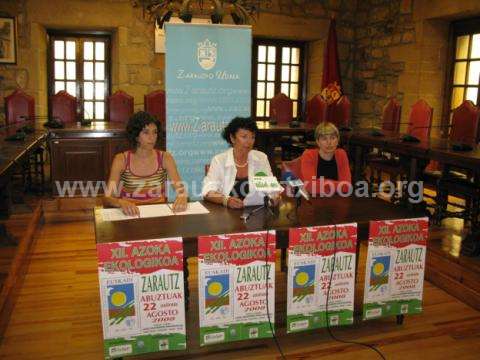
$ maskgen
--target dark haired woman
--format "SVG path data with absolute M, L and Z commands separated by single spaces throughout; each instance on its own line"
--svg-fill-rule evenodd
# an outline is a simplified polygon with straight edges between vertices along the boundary
M 256 134 L 258 130 L 256 122 L 249 118 L 244 118 L 236 117 L 226 126 L 221 135 L 232 147 L 222 153 L 216 155 L 212 160 L 207 174 L 203 181 L 202 195 L 205 200 L 231 208 L 239 209 L 249 205 L 258 205 L 263 203 L 263 194 L 252 191 L 253 186 L 251 182 L 253 176 L 260 174 L 272 177 L 272 173 L 267 156 L 262 152 L 253 149 Z
M 126 128 L 127 137 L 133 149 L 116 155 L 113 161 L 104 201 L 106 205 L 121 208 L 126 215 L 139 216 L 139 210 L 137 205 L 166 202 L 166 180 L 168 175 L 176 192 L 176 199 L 173 205 L 173 210 L 178 212 L 186 210 L 187 200 L 187 194 L 179 176 L 174 159 L 168 152 L 161 151 L 155 148 L 157 143 L 160 124 L 156 119 L 146 112 L 141 111 L 136 113 L 130 118 Z

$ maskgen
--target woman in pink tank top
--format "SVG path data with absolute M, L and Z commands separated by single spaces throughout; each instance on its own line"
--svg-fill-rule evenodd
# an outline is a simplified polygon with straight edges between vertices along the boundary
M 127 137 L 134 149 L 116 155 L 113 161 L 104 202 L 106 206 L 120 207 L 126 215 L 139 216 L 139 210 L 137 205 L 153 203 L 166 202 L 166 181 L 168 176 L 177 195 L 172 209 L 178 212 L 186 210 L 188 196 L 180 177 L 173 157 L 167 152 L 161 151 L 156 149 L 160 124 L 155 118 L 146 112 L 141 111 L 134 114 L 130 119 L 126 127 Z

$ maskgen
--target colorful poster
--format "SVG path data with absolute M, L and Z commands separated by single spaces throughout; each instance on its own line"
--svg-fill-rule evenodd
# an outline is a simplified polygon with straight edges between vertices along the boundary
M 101 308 L 104 339 L 104 355 L 106 359 L 131 355 L 170 350 L 182 350 L 186 348 L 183 262 L 183 247 L 182 238 L 161 239 L 97 244 L 98 268 L 100 288 Z
M 289 238 L 288 261 L 287 314 L 287 333 L 303 331 L 327 326 L 327 320 L 329 326 L 353 324 L 354 291 L 357 237 L 357 224 L 343 224 L 339 225 L 294 228 L 290 229 Z
M 385 221 L 374 221 L 370 222 L 368 249 L 365 278 L 363 320 L 386 316 L 421 313 L 422 309 L 423 286 L 427 239 L 429 235 L 428 226 L 428 217 L 420 218 Z
M 241 340 L 271 337 L 274 326 L 275 276 L 275 252 L 276 236 L 274 231 L 256 232 L 206 236 L 199 236 L 198 242 L 199 313 L 200 325 L 200 342 L 201 346 L 217 343 L 221 343 Z
M 165 23 L 166 39 L 166 102 L 167 110 L 166 137 L 167 149 L 173 156 L 183 180 L 187 184 L 190 199 L 199 199 L 206 166 L 215 155 L 227 149 L 229 145 L 221 138 L 221 131 L 230 120 L 237 116 L 246 117 L 250 116 L 251 106 L 251 65 L 252 31 L 250 26 L 179 24 Z M 170 190 L 169 199 L 174 197 L 174 192 Z

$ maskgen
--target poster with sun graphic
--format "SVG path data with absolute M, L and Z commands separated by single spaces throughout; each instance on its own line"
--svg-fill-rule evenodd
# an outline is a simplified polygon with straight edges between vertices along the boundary
M 428 218 L 421 218 L 394 220 L 390 221 L 370 221 L 370 228 L 366 266 L 364 296 L 363 320 L 395 315 L 420 313 L 422 309 L 423 285 L 426 251 L 426 244 L 428 236 Z
M 274 322 L 275 264 L 275 248 L 276 240 L 274 231 L 255 232 L 206 236 L 199 236 L 198 241 L 198 272 L 200 339 L 201 346 L 217 343 L 221 343 L 242 340 L 272 337 L 272 330 Z
M 289 232 L 288 267 L 287 300 L 287 333 L 303 331 L 327 326 L 327 321 L 330 326 L 353 324 L 353 316 L 357 231 L 357 224 L 343 224 L 341 225 L 291 228 Z M 329 300 L 327 305 L 327 295 Z
M 98 268 L 100 287 L 101 308 L 104 339 L 104 357 L 108 359 L 130 355 L 171 350 L 182 350 L 186 348 L 183 269 L 183 245 L 182 238 L 160 239 L 97 244 Z

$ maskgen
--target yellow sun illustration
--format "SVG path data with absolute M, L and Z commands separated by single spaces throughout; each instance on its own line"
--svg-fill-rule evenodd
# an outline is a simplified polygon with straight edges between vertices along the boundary
M 121 306 L 125 304 L 127 299 L 126 294 L 122 291 L 116 291 L 116 292 L 112 294 L 111 299 L 112 304 L 116 306 Z
M 374 264 L 373 268 L 373 272 L 375 275 L 379 275 L 383 273 L 384 269 L 384 264 L 380 262 L 378 262 Z
M 309 280 L 309 276 L 308 273 L 302 271 L 302 272 L 297 273 L 296 277 L 295 275 L 295 280 L 297 284 L 301 286 L 305 285 L 308 281 Z
M 216 296 L 220 294 L 222 292 L 223 288 L 222 284 L 220 282 L 214 281 L 216 282 L 211 282 L 208 286 L 208 294 L 211 295 Z

